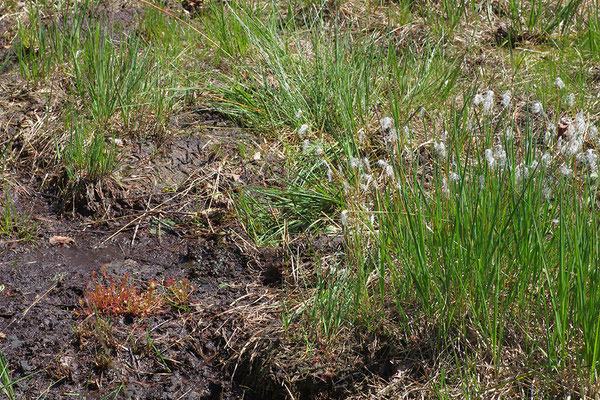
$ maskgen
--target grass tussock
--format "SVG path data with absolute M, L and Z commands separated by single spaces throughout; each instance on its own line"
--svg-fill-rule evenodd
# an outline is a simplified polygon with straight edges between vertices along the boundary
M 150 138 L 161 144 L 169 117 L 185 93 L 174 80 L 181 78 L 172 71 L 179 67 L 176 59 L 184 49 L 185 32 L 162 14 L 148 13 L 142 21 L 126 26 L 120 22 L 118 11 L 111 9 L 109 4 L 103 5 L 87 2 L 67 2 L 56 7 L 42 2 L 29 4 L 21 10 L 12 47 L 7 59 L 25 86 L 35 93 L 45 107 L 36 110 L 36 121 L 31 132 L 14 133 L 3 156 L 10 160 L 13 154 L 24 151 L 17 145 L 24 140 L 27 144 L 27 156 L 33 158 L 34 165 L 44 169 L 53 168 L 59 178 L 63 202 L 84 192 L 94 193 L 88 186 L 104 181 L 119 180 L 116 171 L 124 149 L 123 143 L 132 140 L 142 142 Z M 165 52 L 158 47 L 158 36 L 162 40 L 168 34 L 179 41 L 178 47 L 171 43 L 168 47 L 172 59 L 164 58 Z M 9 108 L 12 104 L 9 96 L 6 103 Z M 104 196 L 97 193 L 92 196 Z
M 23 242 L 33 241 L 37 236 L 37 226 L 34 220 L 30 217 L 28 213 L 20 210 L 16 206 L 13 200 L 10 196 L 7 183 L 5 183 L 3 199 L 0 200 L 0 236 L 6 240 L 11 241 L 25 241 Z

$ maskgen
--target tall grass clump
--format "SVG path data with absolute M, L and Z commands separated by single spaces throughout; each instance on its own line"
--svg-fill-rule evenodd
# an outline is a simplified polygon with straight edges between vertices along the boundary
M 12 400 L 17 398 L 14 391 L 13 386 L 14 382 L 11 378 L 9 368 L 4 355 L 0 351 L 0 391 L 7 399 Z
M 80 103 L 98 124 L 106 125 L 116 121 L 128 129 L 137 127 L 148 119 L 148 114 L 164 126 L 168 114 L 174 107 L 178 97 L 172 90 L 174 83 L 172 69 L 181 67 L 165 60 L 179 56 L 184 49 L 185 32 L 163 19 L 155 10 L 142 21 L 139 34 L 132 31 L 125 36 L 114 23 L 104 17 L 92 18 L 90 2 L 64 3 L 57 9 L 39 4 L 29 6 L 27 22 L 20 23 L 14 48 L 21 76 L 35 84 L 48 77 L 67 76 L 71 93 L 75 95 L 74 101 Z M 166 39 L 172 42 L 167 55 L 161 42 Z M 145 117 L 132 119 L 132 114 L 144 113 Z M 157 35 L 161 40 L 159 49 Z
M 225 84 L 212 88 L 225 100 L 218 105 L 226 112 L 255 128 L 275 130 L 284 126 L 298 128 L 304 123 L 310 121 L 314 129 L 335 132 L 347 130 L 356 130 L 367 122 L 363 117 L 373 104 L 382 88 L 376 77 L 382 74 L 385 63 L 385 52 L 368 42 L 356 43 L 340 32 L 326 32 L 325 26 L 318 26 L 319 20 L 303 22 L 311 28 L 300 37 L 294 37 L 294 32 L 303 28 L 293 20 L 287 22 L 284 31 L 281 19 L 274 5 L 259 10 L 239 5 L 235 7 L 223 4 L 217 19 L 211 22 L 215 27 L 214 32 L 227 32 L 221 35 L 213 34 L 219 49 L 223 49 L 232 56 L 227 60 L 233 70 L 221 76 Z M 228 32 L 237 32 L 235 41 L 244 38 L 244 45 L 233 45 Z
M 340 207 L 341 186 L 338 177 L 345 174 L 348 166 L 339 160 L 350 158 L 360 159 L 361 147 L 369 140 L 365 135 L 379 119 L 378 106 L 391 90 L 398 95 L 398 101 L 393 106 L 393 114 L 398 121 L 411 119 L 412 111 L 424 104 L 433 111 L 432 104 L 443 103 L 452 91 L 459 73 L 458 68 L 445 55 L 438 43 L 431 43 L 419 53 L 410 49 L 399 50 L 390 45 L 367 38 L 356 39 L 338 29 L 337 23 L 325 24 L 321 14 L 297 20 L 292 13 L 282 18 L 276 5 L 268 4 L 262 8 L 234 3 L 216 6 L 206 23 L 210 25 L 211 38 L 227 67 L 219 76 L 220 84 L 211 88 L 215 94 L 213 104 L 220 110 L 252 128 L 276 137 L 290 145 L 286 162 L 290 172 L 282 189 L 249 188 L 241 198 L 240 209 L 254 238 L 280 237 L 283 231 L 292 232 L 320 226 Z M 285 210 L 281 215 L 273 216 L 271 209 Z M 390 135 L 390 143 L 395 140 L 398 135 Z M 361 180 L 360 173 L 353 178 Z
M 371 131 L 371 125 L 380 119 L 373 112 L 386 97 L 389 90 L 395 91 L 398 101 L 394 106 L 394 116 L 406 119 L 417 106 L 442 104 L 451 92 L 459 75 L 459 70 L 453 59 L 444 52 L 441 41 L 428 43 L 423 50 L 397 49 L 390 43 L 362 37 L 356 38 L 342 31 L 335 20 L 326 23 L 321 14 L 296 18 L 292 12 L 283 18 L 275 4 L 269 3 L 261 8 L 233 3 L 219 5 L 218 16 L 210 19 L 212 38 L 217 48 L 225 51 L 228 69 L 218 77 L 224 82 L 211 88 L 220 96 L 214 104 L 225 112 L 256 129 L 275 131 L 285 128 L 308 132 L 300 127 L 305 124 L 311 128 L 309 132 L 323 133 L 336 144 L 338 152 L 357 153 L 358 131 Z M 245 46 L 231 46 L 242 37 Z M 297 139 L 308 139 L 301 133 Z
M 89 31 L 80 53 L 75 53 L 73 62 L 74 86 L 80 97 L 88 103 L 93 117 L 99 122 L 104 123 L 116 112 L 120 113 L 126 125 L 129 121 L 129 117 L 132 107 L 136 105 L 137 97 L 147 90 L 150 78 L 148 52 L 140 52 L 139 41 L 135 39 L 125 42 L 117 48 L 110 38 L 109 34 L 98 24 L 93 29 Z
M 38 82 L 49 67 L 49 64 L 46 51 L 47 45 L 47 36 L 42 26 L 39 11 L 35 6 L 28 10 L 29 25 L 20 24 L 18 29 L 17 42 L 14 48 L 14 51 L 17 57 L 20 75 L 29 81 Z
M 576 22 L 578 15 L 579 9 L 582 4 L 582 0 L 572 0 L 562 3 L 557 3 L 550 6 L 546 3 L 538 0 L 528 1 L 521 1 L 517 0 L 510 3 L 509 12 L 510 20 L 514 26 L 521 31 L 529 30 L 542 34 L 551 34 L 558 30 L 562 33 L 567 32 Z
M 103 129 L 89 122 L 69 115 L 65 122 L 66 138 L 63 143 L 57 143 L 57 154 L 63 165 L 67 180 L 67 187 L 75 191 L 83 189 L 87 184 L 98 182 L 110 176 L 118 166 L 119 160 L 117 147 L 107 139 L 109 138 Z
M 26 214 L 18 210 L 10 197 L 7 189 L 8 185 L 5 184 L 5 195 L 3 199 L 0 199 L 0 236 L 8 237 L 13 240 L 29 241 L 34 239 L 37 234 L 37 226 L 33 220 Z
M 0 236 L 11 238 L 11 240 L 19 240 L 26 241 L 33 240 L 37 233 L 37 226 L 33 220 L 26 214 L 17 210 L 13 200 L 10 195 L 10 186 L 9 182 L 5 177 L 6 166 L 8 159 L 9 150 L 12 140 L 9 140 L 5 145 L 0 154 L 0 159 L 1 163 L 0 168 L 0 183 L 2 186 L 2 194 L 0 200 Z M 0 365 L 1 370 L 3 365 Z
M 516 339 L 530 370 L 580 374 L 594 381 L 599 366 L 600 344 L 599 240 L 597 130 L 581 111 L 575 116 L 565 132 L 548 120 L 540 103 L 531 101 L 520 120 L 509 119 L 510 95 L 505 95 L 503 109 L 496 108 L 501 98 L 489 91 L 474 97 L 474 106 L 469 102 L 447 115 L 445 129 L 437 132 L 418 158 L 415 149 L 394 147 L 378 165 L 371 191 L 349 200 L 341 218 L 346 234 L 356 308 L 347 317 L 356 318 L 360 310 L 381 309 L 394 303 L 407 334 L 422 330 L 421 320 L 436 330 L 439 351 L 448 351 L 456 336 L 476 347 L 479 355 L 499 368 L 506 368 Z M 424 150 L 429 158 L 423 162 Z
M 506 39 L 512 47 L 515 43 L 511 42 L 518 37 L 528 36 L 543 40 L 553 37 L 565 37 L 581 31 L 593 14 L 593 6 L 587 4 L 581 0 L 571 0 L 563 2 L 552 2 L 537 0 L 515 0 L 494 4 L 462 0 L 444 0 L 434 5 L 429 2 L 413 5 L 414 13 L 422 16 L 430 27 L 446 31 L 450 35 L 460 32 L 457 28 L 467 26 L 473 26 L 473 21 L 479 21 L 485 24 L 497 21 L 496 18 L 500 19 L 510 27 L 510 33 Z
M 46 4 L 33 2 L 27 6 L 27 17 L 24 22 L 19 20 L 16 40 L 12 47 L 16 56 L 20 74 L 23 78 L 33 83 L 37 83 L 53 73 L 58 71 L 71 61 L 73 55 L 82 49 L 82 43 L 86 30 L 90 28 L 92 22 L 87 16 L 89 1 L 65 3 L 54 9 Z
M 297 176 L 291 177 L 285 182 L 283 188 L 259 187 L 250 187 L 243 191 L 238 202 L 238 213 L 244 222 L 251 237 L 259 244 L 277 244 L 288 234 L 292 234 L 309 231 L 315 231 L 324 229 L 330 221 L 330 216 L 343 204 L 343 197 L 339 188 L 333 187 L 327 180 L 326 176 L 333 173 L 324 162 L 316 162 L 297 171 Z

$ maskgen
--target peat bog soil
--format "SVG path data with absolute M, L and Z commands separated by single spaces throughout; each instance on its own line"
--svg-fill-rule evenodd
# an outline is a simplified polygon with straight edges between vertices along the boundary
M 228 127 L 220 118 L 201 110 L 193 110 L 180 117 L 184 124 L 203 124 L 206 134 L 195 133 L 176 136 L 157 149 L 151 145 L 131 146 L 125 182 L 104 192 L 112 195 L 97 201 L 113 210 L 108 218 L 86 217 L 88 205 L 73 204 L 74 214 L 57 209 L 57 198 L 49 191 L 40 191 L 35 180 L 18 170 L 12 174 L 9 195 L 17 211 L 28 215 L 37 228 L 37 236 L 32 242 L 0 241 L 0 272 L 2 288 L 0 295 L 0 349 L 5 356 L 18 398 L 65 398 L 68 394 L 85 398 L 190 398 L 252 398 L 234 379 L 234 346 L 253 333 L 245 321 L 252 306 L 255 313 L 260 306 L 263 321 L 274 322 L 277 306 L 275 288 L 263 284 L 260 257 L 239 246 L 235 231 L 238 227 L 230 217 L 230 204 L 223 193 L 230 189 L 232 178 L 219 166 L 228 158 L 227 143 L 234 144 L 242 133 L 239 129 Z M 152 281 L 188 279 L 194 287 L 185 309 L 167 307 L 144 318 L 135 318 L 127 315 L 101 316 L 82 313 L 82 300 L 95 273 L 102 277 L 127 277 L 143 290 Z M 27 120 L 27 113 L 38 104 L 29 96 L 22 96 L 8 124 Z M 69 243 L 50 244 L 49 238 L 58 236 L 69 237 Z M 204 219 L 192 221 L 187 217 L 196 209 Z M 235 179 L 242 181 L 243 171 Z
M 0 349 L 16 399 L 111 398 L 142 399 L 176 399 L 367 398 L 373 382 L 387 381 L 400 372 L 414 382 L 422 378 L 431 356 L 389 344 L 374 334 L 351 334 L 343 345 L 333 349 L 322 344 L 308 352 L 306 338 L 300 334 L 301 324 L 290 326 L 295 335 L 282 329 L 282 303 L 294 288 L 286 285 L 290 276 L 288 254 L 295 253 L 299 262 L 310 264 L 316 246 L 323 253 L 340 251 L 342 237 L 323 237 L 313 243 L 301 240 L 287 249 L 255 247 L 235 215 L 236 192 L 246 185 L 277 186 L 283 163 L 280 157 L 263 150 L 261 157 L 242 158 L 240 144 L 261 150 L 256 138 L 197 99 L 170 117 L 161 141 L 123 139 L 119 177 L 88 186 L 79 195 L 68 199 L 59 193 L 60 173 L 44 170 L 46 154 L 31 149 L 43 149 L 31 135 L 44 117 L 58 121 L 62 104 L 58 89 L 52 104 L 47 104 L 46 95 L 21 79 L 6 34 L 0 40 L 0 59 L 6 63 L 0 73 L 0 150 L 9 149 L 12 161 L 3 165 L 1 194 L 34 231 L 33 239 L 26 241 L 0 237 Z M 186 279 L 194 289 L 179 308 L 165 303 L 159 310 L 143 316 L 86 312 L 83 301 L 94 287 L 123 281 L 144 292 L 153 282 L 161 288 Z M 0 28 L 8 32 L 17 28 L 0 21 Z M 132 19 L 131 12 L 124 8 L 126 22 Z
M 310 265 L 315 247 L 324 252 L 340 251 L 342 237 L 323 237 L 308 245 L 304 240 L 288 249 L 255 247 L 235 215 L 235 192 L 245 185 L 272 185 L 283 167 L 275 154 L 265 154 L 259 159 L 244 160 L 239 154 L 239 143 L 258 144 L 243 131 L 221 115 L 201 106 L 193 106 L 174 115 L 169 122 L 171 132 L 162 143 L 123 141 L 125 158 L 119 180 L 88 187 L 86 196 L 65 200 L 38 174 L 31 174 L 31 155 L 4 172 L 5 183 L 0 192 L 36 232 L 33 241 L 0 239 L 0 351 L 5 358 L 16 399 L 108 398 L 141 399 L 205 399 L 362 398 L 373 381 L 387 380 L 400 370 L 417 379 L 423 376 L 420 360 L 397 363 L 393 360 L 408 359 L 376 335 L 354 335 L 343 345 L 333 349 L 322 344 L 309 353 L 298 324 L 291 335 L 282 328 L 282 304 L 290 289 L 285 284 L 291 274 L 286 254 L 300 254 L 298 260 Z M 126 280 L 142 292 L 154 281 L 162 288 L 167 281 L 189 280 L 194 289 L 183 307 L 166 306 L 146 316 L 86 314 L 82 302 L 97 284 L 109 287 L 111 283 Z M 25 84 L 13 73 L 0 75 L 0 89 L 6 94 L 1 129 L 3 143 L 13 136 L 12 151 L 27 153 L 26 146 L 15 133 L 27 128 L 45 108 L 43 97 L 25 89 Z

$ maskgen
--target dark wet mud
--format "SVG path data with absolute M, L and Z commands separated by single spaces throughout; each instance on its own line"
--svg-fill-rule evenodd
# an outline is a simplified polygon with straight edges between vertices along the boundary
M 224 344 L 235 335 L 236 314 L 233 310 L 256 301 L 255 292 L 273 290 L 263 286 L 257 264 L 234 242 L 229 207 L 225 194 L 228 179 L 215 169 L 212 150 L 204 151 L 207 139 L 195 135 L 175 140 L 159 151 L 142 146 L 132 149 L 131 156 L 138 164 L 132 164 L 137 184 L 117 207 L 115 199 L 105 200 L 113 206 L 109 217 L 102 219 L 56 211 L 53 196 L 38 192 L 31 185 L 23 190 L 12 189 L 9 194 L 17 210 L 29 212 L 39 234 L 32 242 L 4 241 L 0 244 L 0 348 L 8 363 L 17 396 L 24 398 L 63 398 L 68 395 L 98 398 L 109 394 L 118 398 L 178 399 L 185 398 L 252 398 L 232 380 L 225 361 L 229 354 Z M 93 276 L 126 277 L 142 290 L 151 282 L 188 279 L 194 289 L 184 309 L 169 307 L 145 317 L 117 315 L 85 315 L 81 304 Z M 55 236 L 69 237 L 72 243 L 51 245 L 49 239 Z M 189 216 L 197 209 L 211 212 L 199 213 L 191 220 Z
M 396 370 L 391 361 L 397 354 L 395 348 L 374 335 L 352 337 L 343 347 L 321 345 L 308 355 L 305 336 L 282 329 L 282 302 L 287 294 L 284 282 L 291 277 L 288 251 L 255 247 L 239 225 L 232 198 L 238 186 L 265 178 L 265 167 L 241 160 L 234 151 L 245 132 L 212 113 L 197 110 L 181 116 L 185 122 L 203 126 L 194 133 L 177 134 L 159 147 L 151 143 L 126 143 L 128 156 L 118 189 L 103 198 L 103 204 L 72 204 L 72 208 L 56 207 L 59 199 L 50 188 L 38 188 L 36 180 L 19 173 L 12 175 L 8 194 L 16 210 L 28 216 L 37 233 L 32 241 L 3 240 L 0 245 L 0 350 L 7 361 L 17 398 L 61 399 L 71 395 L 77 398 L 170 399 L 265 399 L 303 398 L 347 398 L 363 389 L 368 376 L 388 377 Z M 194 289 L 182 308 L 164 305 L 160 311 L 141 316 L 86 313 L 82 302 L 97 281 L 108 285 L 109 279 L 125 279 L 142 292 L 153 282 L 162 287 L 170 280 L 188 280 Z M 300 240 L 291 251 L 310 264 L 313 252 L 340 252 L 341 238 L 321 237 L 310 243 Z M 69 239 L 67 244 L 50 244 L 56 235 Z
M 307 265 L 314 262 L 314 252 L 340 252 L 343 241 L 341 236 L 299 240 L 289 249 L 258 248 L 246 234 L 235 212 L 236 193 L 246 185 L 279 186 L 285 173 L 281 158 L 263 151 L 261 159 L 244 159 L 240 153 L 256 150 L 256 137 L 204 104 L 193 104 L 171 116 L 162 134 L 122 135 L 120 168 L 112 178 L 78 188 L 71 196 L 65 196 L 64 177 L 48 157 L 55 145 L 51 135 L 34 135 L 36 125 L 50 109 L 60 113 L 66 102 L 66 89 L 56 82 L 51 99 L 38 87 L 27 84 L 18 75 L 7 35 L 0 34 L 0 152 L 6 149 L 0 199 L 11 204 L 15 215 L 23 216 L 31 239 L 0 237 L 0 347 L 16 399 L 224 399 L 345 398 L 368 389 L 368 378 L 387 379 L 399 369 L 393 362 L 398 350 L 375 335 L 353 335 L 345 345 L 329 349 L 325 343 L 308 352 L 306 343 L 313 340 L 296 331 L 286 332 L 282 326 L 282 302 L 288 295 L 285 283 L 291 277 L 289 254 L 294 253 Z M 169 282 L 187 281 L 194 289 L 181 305 L 166 304 L 146 315 L 86 311 L 85 300 L 94 286 L 122 280 L 141 293 L 154 283 L 164 291 Z M 93 10 L 125 29 L 135 30 L 140 11 L 117 4 L 113 8 Z M 0 32 L 16 28 L 0 20 Z M 183 7 L 196 7 L 198 2 L 184 2 Z

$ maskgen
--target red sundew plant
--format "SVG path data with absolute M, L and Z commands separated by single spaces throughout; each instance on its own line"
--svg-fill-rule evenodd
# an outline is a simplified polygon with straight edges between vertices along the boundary
M 182 280 L 168 279 L 164 285 L 158 285 L 156 281 L 152 280 L 145 291 L 135 287 L 126 273 L 122 278 L 107 276 L 105 267 L 102 276 L 99 280 L 95 271 L 92 274 L 92 278 L 88 283 L 85 297 L 79 301 L 82 309 L 79 313 L 85 315 L 90 315 L 95 313 L 107 315 L 129 315 L 137 317 L 145 317 L 151 314 L 162 312 L 166 305 L 185 309 L 194 287 L 187 278 Z
M 170 304 L 175 307 L 182 308 L 187 308 L 186 305 L 191 295 L 195 288 L 187 279 L 176 281 L 173 279 L 168 279 L 165 283 L 165 300 Z
M 156 289 L 156 281 L 151 281 L 147 289 L 142 291 L 136 288 L 130 281 L 128 274 L 120 278 L 108 277 L 104 269 L 102 282 L 97 279 L 96 272 L 94 271 L 91 279 L 87 286 L 87 291 L 84 298 L 79 301 L 83 309 L 82 313 L 88 315 L 95 313 L 111 315 L 130 315 L 140 317 L 144 317 L 148 315 L 162 311 L 165 304 L 164 298 Z

